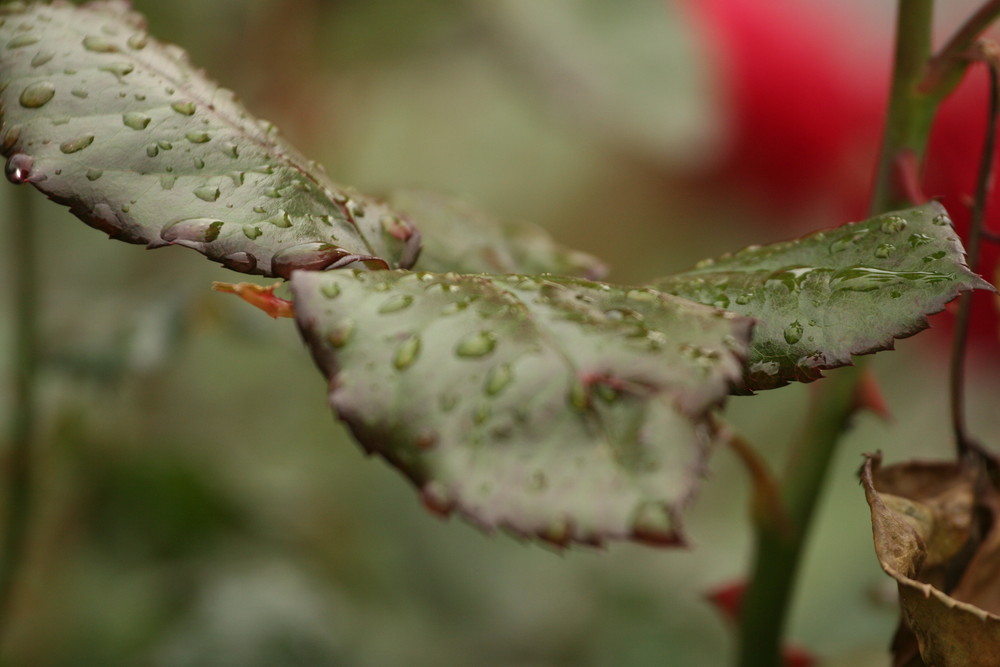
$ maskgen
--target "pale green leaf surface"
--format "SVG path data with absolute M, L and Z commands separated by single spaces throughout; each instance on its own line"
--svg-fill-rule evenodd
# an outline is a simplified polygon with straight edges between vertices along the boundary
M 739 378 L 751 321 L 646 289 L 629 289 L 567 278 L 350 271 L 344 272 L 296 272 L 292 279 L 298 322 L 320 368 L 330 379 L 330 403 L 365 448 L 388 459 L 420 488 L 425 505 L 443 514 L 455 510 L 487 529 L 501 528 L 561 545 L 629 538 L 668 545 L 683 541 L 678 517 L 700 481 L 713 429 L 709 415 Z
M 480 273 L 512 273 L 529 274 L 550 273 L 599 280 L 606 272 L 606 268 L 596 257 L 558 245 L 544 229 L 528 223 L 501 223 L 464 199 L 426 190 L 405 189 L 391 192 L 387 197 L 387 203 L 416 223 L 423 234 L 423 247 L 415 269 L 437 272 Z
M 747 384 L 750 390 L 778 387 L 793 381 L 811 381 L 821 377 L 822 370 L 850 364 L 852 355 L 865 354 L 892 348 L 894 339 L 913 335 L 928 326 L 926 316 L 937 312 L 962 291 L 993 288 L 968 269 L 961 244 L 942 205 L 931 203 L 816 233 L 792 241 L 763 246 L 753 246 L 715 260 L 706 260 L 690 271 L 658 279 L 652 284 L 656 289 L 757 319 L 748 361 Z
M 197 71 L 180 48 L 158 42 L 146 34 L 142 17 L 130 11 L 126 2 L 113 0 L 77 7 L 61 2 L 50 5 L 9 5 L 0 9 L 0 100 L 4 109 L 0 149 L 8 158 L 6 174 L 14 183 L 30 183 L 89 224 L 118 239 L 155 247 L 170 244 L 191 247 L 237 271 L 287 277 L 296 268 L 318 269 L 362 260 L 374 267 L 408 265 L 419 238 L 408 222 L 394 215 L 385 205 L 334 184 L 317 164 L 308 161 L 280 137 L 271 124 L 255 119 L 233 96 Z

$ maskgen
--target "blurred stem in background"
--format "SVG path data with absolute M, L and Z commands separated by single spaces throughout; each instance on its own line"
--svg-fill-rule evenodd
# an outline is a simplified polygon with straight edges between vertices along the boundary
M 32 462 L 37 432 L 36 384 L 38 365 L 38 272 L 36 234 L 31 187 L 13 188 L 14 205 L 7 219 L 8 256 L 12 270 L 11 286 L 14 293 L 14 326 L 11 349 L 13 358 L 12 407 L 7 446 L 4 452 L 3 486 L 5 522 L 0 565 L 0 657 L 2 657 L 27 543 L 31 502 Z
M 782 663 L 783 637 L 795 579 L 813 514 L 838 442 L 847 430 L 853 413 L 861 406 L 859 391 L 866 363 L 860 358 L 853 369 L 841 370 L 817 385 L 802 438 L 792 456 L 779 490 L 792 530 L 783 530 L 771 519 L 757 521 L 754 564 L 742 606 L 738 663 L 742 667 L 779 667 Z M 987 2 L 955 33 L 938 55 L 932 57 L 933 0 L 900 0 L 898 4 L 894 65 L 883 142 L 872 192 L 871 211 L 873 215 L 911 205 L 920 198 L 919 185 L 930 130 L 940 102 L 954 89 L 968 65 L 969 53 L 981 33 L 1000 15 L 1000 1 Z M 970 256 L 974 266 L 979 237 L 975 229 L 982 226 L 982 211 L 978 210 L 970 242 Z M 953 415 L 961 415 L 961 392 L 953 397 Z M 963 296 L 960 320 L 967 320 L 970 300 Z M 981 178 L 976 201 L 985 202 L 985 185 Z M 992 146 L 987 138 L 985 164 L 991 164 Z M 958 331 L 955 344 L 964 351 L 965 337 Z M 959 366 L 963 362 L 964 352 L 952 357 Z

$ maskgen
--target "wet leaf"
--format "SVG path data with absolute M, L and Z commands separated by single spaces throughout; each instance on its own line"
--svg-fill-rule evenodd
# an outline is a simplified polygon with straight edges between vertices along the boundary
M 124 241 L 156 247 L 173 244 L 190 247 L 236 271 L 286 277 L 296 268 L 322 269 L 363 260 L 374 268 L 411 262 L 419 235 L 384 205 L 334 184 L 317 164 L 307 160 L 279 136 L 271 124 L 255 119 L 229 91 L 218 87 L 192 66 L 184 52 L 147 35 L 142 17 L 129 10 L 126 2 L 111 0 L 74 7 L 62 1 L 51 5 L 10 3 L 0 10 L 0 98 L 4 111 L 0 135 L 0 149 L 7 158 L 6 175 L 14 183 L 30 183 L 92 226 Z
M 851 356 L 893 348 L 894 340 L 915 334 L 928 326 L 926 316 L 937 312 L 962 291 L 993 288 L 967 268 L 963 248 L 944 209 L 936 203 L 884 215 L 778 244 L 750 247 L 736 253 L 700 263 L 691 271 L 662 278 L 652 283 L 656 289 L 757 319 L 747 369 L 748 389 L 769 389 L 795 381 L 812 381 L 822 376 L 822 370 L 851 364 Z
M 659 544 L 682 543 L 679 515 L 700 481 L 713 431 L 710 415 L 739 377 L 751 322 L 647 289 L 629 289 L 568 278 L 348 271 L 344 272 L 297 272 L 292 280 L 298 323 L 321 369 L 330 379 L 330 403 L 365 448 L 386 458 L 418 486 L 425 505 L 443 515 L 455 510 L 486 529 L 500 528 L 560 545 L 628 538 Z
M 545 273 L 599 279 L 606 273 L 606 268 L 596 257 L 558 245 L 542 228 L 526 223 L 500 223 L 470 203 L 460 198 L 424 190 L 409 189 L 393 191 L 386 199 L 389 204 L 409 217 L 420 229 L 423 235 L 423 248 L 415 269 L 437 272 L 538 274 Z
M 880 469 L 880 457 L 870 457 L 862 470 L 862 482 L 871 511 L 876 553 L 883 570 L 897 581 L 903 623 L 894 643 L 895 666 L 912 665 L 983 667 L 994 665 L 1000 652 L 1000 591 L 998 584 L 1000 559 L 1000 534 L 998 530 L 998 494 L 995 475 L 984 475 L 982 468 L 968 464 L 913 462 Z

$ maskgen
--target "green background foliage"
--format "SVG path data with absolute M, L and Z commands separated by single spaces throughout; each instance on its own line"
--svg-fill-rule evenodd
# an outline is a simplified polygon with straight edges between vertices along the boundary
M 722 450 L 685 526 L 695 550 L 664 552 L 622 543 L 602 552 L 580 549 L 561 556 L 502 535 L 487 537 L 456 520 L 444 522 L 424 511 L 394 471 L 366 460 L 324 403 L 324 383 L 288 322 L 273 322 L 207 287 L 233 275 L 186 250 L 143 251 L 107 241 L 64 211 L 37 201 L 44 265 L 43 449 L 39 456 L 36 530 L 13 628 L 14 654 L 23 665 L 275 665 L 556 667 L 724 664 L 730 650 L 728 630 L 703 600 L 703 591 L 746 572 L 749 541 L 747 477 L 733 455 Z M 735 198 L 690 187 L 685 176 L 718 145 L 712 85 L 683 17 L 669 8 L 662 29 L 674 75 L 660 78 L 673 103 L 669 109 L 649 108 L 674 130 L 655 159 L 639 154 L 631 140 L 542 96 L 531 68 L 510 62 L 496 32 L 501 21 L 457 2 L 274 0 L 135 0 L 157 37 L 182 44 L 213 78 L 238 92 L 252 111 L 274 122 L 338 181 L 372 193 L 411 184 L 468 194 L 497 218 L 541 223 L 563 241 L 608 261 L 614 283 L 638 283 L 686 268 L 696 259 L 837 224 L 820 210 L 774 224 Z M 804 570 L 790 637 L 828 658 L 827 665 L 880 665 L 896 617 L 888 582 L 873 557 L 866 505 L 854 478 L 861 452 L 882 449 L 888 459 L 947 453 L 950 448 L 942 389 L 947 351 L 932 331 L 873 361 L 896 421 L 889 426 L 864 415 L 835 462 Z M 730 402 L 729 418 L 771 461 L 782 461 L 810 391 L 798 385 Z M 970 415 L 973 432 L 998 433 L 1000 418 L 985 387 L 997 380 L 981 373 L 972 377 Z M 11 317 L 0 317 L 0 349 L 9 350 Z M 622 27 L 612 48 L 644 40 Z M 0 386 L 0 422 L 9 420 L 7 385 Z M 0 290 L 0 312 L 10 313 L 10 295 Z M 0 188 L 0 204 L 8 205 L 13 188 Z M 11 359 L 1 357 L 0 374 L 8 375 Z

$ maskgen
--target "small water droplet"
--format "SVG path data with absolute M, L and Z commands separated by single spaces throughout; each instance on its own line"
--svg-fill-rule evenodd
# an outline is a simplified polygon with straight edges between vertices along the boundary
M 885 243 L 878 246 L 874 252 L 875 257 L 883 259 L 890 257 L 896 249 L 896 246 L 890 243 Z
M 945 214 L 936 214 L 932 219 L 932 224 L 939 226 L 946 226 L 950 224 L 950 218 Z
M 412 335 L 399 345 L 394 355 L 393 364 L 396 369 L 400 370 L 404 370 L 410 367 L 416 360 L 419 355 L 421 347 L 421 341 L 420 337 L 416 335 Z
M 223 153 L 229 157 L 234 159 L 239 157 L 238 147 L 235 143 L 229 142 L 224 142 L 220 148 Z
M 179 102 L 175 102 L 171 104 L 171 109 L 180 114 L 190 116 L 196 112 L 196 105 L 189 101 L 181 101 Z
M 161 140 L 161 141 L 156 142 L 160 149 L 165 150 L 170 150 L 174 147 L 171 142 Z
M 22 184 L 26 182 L 30 179 L 33 166 L 33 158 L 27 154 L 21 153 L 14 153 L 7 161 L 5 167 L 5 174 L 8 180 L 14 184 Z
M 39 67 L 49 62 L 55 56 L 54 52 L 45 50 L 40 50 L 33 58 L 30 63 L 32 67 Z
M 931 242 L 933 240 L 930 236 L 920 233 L 914 233 L 908 238 L 907 242 L 911 248 L 916 248 Z
M 99 169 L 88 169 L 86 173 L 86 178 L 91 181 L 95 181 L 99 179 L 103 175 L 103 171 Z
M 944 258 L 947 252 L 942 250 L 930 254 L 922 258 L 924 263 L 929 263 Z
M 353 200 L 352 200 L 347 203 L 347 209 L 349 214 L 354 218 L 359 218 L 365 216 L 365 209 L 363 205 Z
M 26 34 L 22 34 L 10 40 L 6 45 L 8 49 L 13 49 L 36 44 L 39 40 L 37 36 Z
M 147 145 L 145 151 L 148 157 L 153 158 L 151 157 L 156 157 L 159 153 L 159 147 L 156 143 Z
M 715 260 L 711 258 L 706 258 L 708 259 L 703 259 L 697 262 L 694 267 L 696 269 L 703 269 L 712 266 L 715 262 Z
M 60 144 L 60 151 L 66 154 L 71 154 L 77 152 L 86 148 L 92 144 L 95 138 L 93 134 L 87 134 L 67 141 Z
M 90 35 L 84 38 L 82 43 L 85 49 L 98 53 L 115 53 L 119 51 L 118 47 L 104 37 Z
M 89 96 L 89 92 L 85 89 L 81 87 L 76 87 L 70 90 L 72 95 L 81 99 L 85 99 Z
M 673 518 L 669 509 L 665 503 L 659 502 L 645 502 L 640 505 L 635 513 L 632 524 L 632 537 L 639 541 L 654 544 L 673 544 L 680 540 L 674 528 Z
M 797 319 L 786 327 L 783 332 L 783 337 L 788 344 L 795 344 L 801 339 L 803 332 L 803 327 Z
M 328 334 L 327 340 L 334 348 L 342 348 L 349 342 L 353 335 L 356 327 L 354 320 L 348 318 L 344 320 Z M 324 294 L 327 294 L 327 289 L 328 285 L 323 288 Z
M 122 62 L 120 63 L 113 63 L 99 67 L 99 70 L 113 74 L 117 79 L 121 80 L 127 75 L 134 71 L 134 66 L 129 63 Z M 125 97 L 126 93 L 119 93 L 119 97 Z
M 383 302 L 377 309 L 377 313 L 382 314 L 386 314 L 395 313 L 406 309 L 412 305 L 413 301 L 413 296 L 406 294 L 398 294 L 390 297 Z
M 504 363 L 492 368 L 487 375 L 484 386 L 485 393 L 490 396 L 497 395 L 510 385 L 513 379 L 513 372 L 510 364 Z
M 897 233 L 905 229 L 907 225 L 906 220 L 899 216 L 886 216 L 881 223 L 881 230 L 886 233 Z
M 421 501 L 426 508 L 433 513 L 443 517 L 449 516 L 455 507 L 455 499 L 442 482 L 436 480 L 432 480 L 423 486 L 420 493 L 421 497 Z
M 41 107 L 50 101 L 55 94 L 55 85 L 45 80 L 28 85 L 22 92 L 19 98 L 20 104 L 26 108 L 37 108 Z
M 749 304 L 753 297 L 752 293 L 744 293 L 736 296 L 735 302 L 739 305 L 744 305 Z
M 220 197 L 220 191 L 217 186 L 209 184 L 207 185 L 200 186 L 193 191 L 193 194 L 200 199 L 207 202 L 214 202 Z
M 279 209 L 277 214 L 266 221 L 279 228 L 290 228 L 292 225 L 291 219 L 289 213 L 283 209 Z
M 210 141 L 211 137 L 207 132 L 201 131 L 192 131 L 186 133 L 185 137 L 189 142 L 197 144 L 205 143 Z
M 128 127 L 134 130 L 143 130 L 148 126 L 152 119 L 147 115 L 142 112 L 127 112 L 122 116 L 123 124 Z
M 247 273 L 253 272 L 257 266 L 257 258 L 253 255 L 246 252 L 236 252 L 223 257 L 221 262 L 225 267 L 238 272 Z
M 337 298 L 341 293 L 341 288 L 339 284 L 335 282 L 328 282 L 330 283 L 323 284 L 320 291 L 323 295 L 329 299 Z
M 251 226 L 253 225 L 243 225 L 243 231 L 245 235 L 248 239 L 253 240 L 261 236 L 262 232 L 259 227 Z
M 142 33 L 135 33 L 128 38 L 127 45 L 132 49 L 137 50 L 141 50 L 146 47 L 148 40 L 147 35 Z
M 496 335 L 490 331 L 478 331 L 464 337 L 458 344 L 455 350 L 457 355 L 464 357 L 479 357 L 484 356 L 490 353 L 495 349 L 497 341 Z
M 175 175 L 169 174 L 162 174 L 159 179 L 161 187 L 166 190 L 171 190 L 176 182 L 177 178 Z

